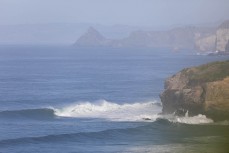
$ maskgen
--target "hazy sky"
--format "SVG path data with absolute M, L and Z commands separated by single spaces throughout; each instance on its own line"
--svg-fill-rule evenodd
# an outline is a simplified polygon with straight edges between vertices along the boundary
M 95 23 L 107 25 L 119 24 L 128 25 L 151 25 L 155 26 L 181 24 L 187 24 L 210 23 L 220 21 L 225 19 L 229 19 L 229 0 L 0 0 L 0 25 L 15 24 L 26 24 L 43 23 L 82 22 Z

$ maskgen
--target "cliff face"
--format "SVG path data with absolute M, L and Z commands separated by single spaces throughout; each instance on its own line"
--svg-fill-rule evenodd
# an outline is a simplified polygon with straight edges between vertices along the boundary
M 196 38 L 195 43 L 196 49 L 200 51 L 215 51 L 216 49 L 216 35 L 214 34 L 201 38 Z
M 226 48 L 227 45 L 229 41 L 229 21 L 227 21 L 223 23 L 219 28 L 216 33 L 216 50 L 221 51 L 227 51 Z
M 210 33 L 206 35 L 200 35 L 196 37 L 195 43 L 196 49 L 203 52 L 210 51 L 210 52 L 217 51 L 223 52 L 228 51 L 227 45 L 229 41 L 229 21 L 226 21 L 220 25 L 216 30 L 214 33 Z
M 188 111 L 190 115 L 204 114 L 213 119 L 218 120 L 229 119 L 229 60 L 224 62 L 216 62 L 204 65 L 198 67 L 188 68 L 181 71 L 166 80 L 165 85 L 165 91 L 160 95 L 163 106 L 163 113 L 172 113 L 176 112 L 178 114 L 182 114 Z
M 226 46 L 226 52 L 229 52 L 229 39 L 228 42 Z

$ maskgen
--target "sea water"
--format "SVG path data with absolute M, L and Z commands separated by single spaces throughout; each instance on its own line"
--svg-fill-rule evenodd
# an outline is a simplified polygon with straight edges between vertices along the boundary
M 69 46 L 40 46 L 6 45 L 0 47 L 0 152 L 16 152 L 25 153 L 38 152 L 60 153 L 65 152 L 78 153 L 94 153 L 98 152 L 109 153 L 121 152 L 136 153 L 150 152 L 154 153 L 177 152 L 184 153 L 182 152 L 193 153 L 195 152 L 224 153 L 229 151 L 229 125 L 228 121 L 216 123 L 212 120 L 201 114 L 190 118 L 187 113 L 185 117 L 179 117 L 172 114 L 166 115 L 161 115 L 162 106 L 158 95 L 163 91 L 165 79 L 184 68 L 201 64 L 213 61 L 229 59 L 228 57 L 210 56 L 198 56 L 192 51 L 173 52 L 167 49 L 154 49 L 128 48 L 124 49 L 104 48 L 76 48 Z

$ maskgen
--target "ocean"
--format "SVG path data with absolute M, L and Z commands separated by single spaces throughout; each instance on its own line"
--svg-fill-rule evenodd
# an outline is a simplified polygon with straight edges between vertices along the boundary
M 229 59 L 229 56 L 205 56 L 197 55 L 192 51 L 173 52 L 167 49 L 157 48 L 153 49 L 129 48 L 124 49 L 106 48 L 75 48 L 70 46 L 6 45 L 0 45 L 0 153 L 45 153 L 146 153 L 184 153 L 195 153 L 199 152 L 210 153 L 229 153 L 229 121 L 215 122 L 203 115 L 179 117 L 172 114 L 166 115 L 161 115 L 162 106 L 158 95 L 163 91 L 165 79 L 186 67 L 195 66 L 209 62 Z

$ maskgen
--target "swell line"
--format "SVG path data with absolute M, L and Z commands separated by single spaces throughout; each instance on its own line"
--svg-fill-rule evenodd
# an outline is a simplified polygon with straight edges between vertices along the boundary
M 32 109 L 16 110 L 11 110 L 1 111 L 0 114 L 0 118 L 9 118 L 14 119 L 21 118 L 25 118 L 42 119 L 50 119 L 55 117 L 56 116 L 53 109 L 45 108 L 39 108 L 37 109 Z

